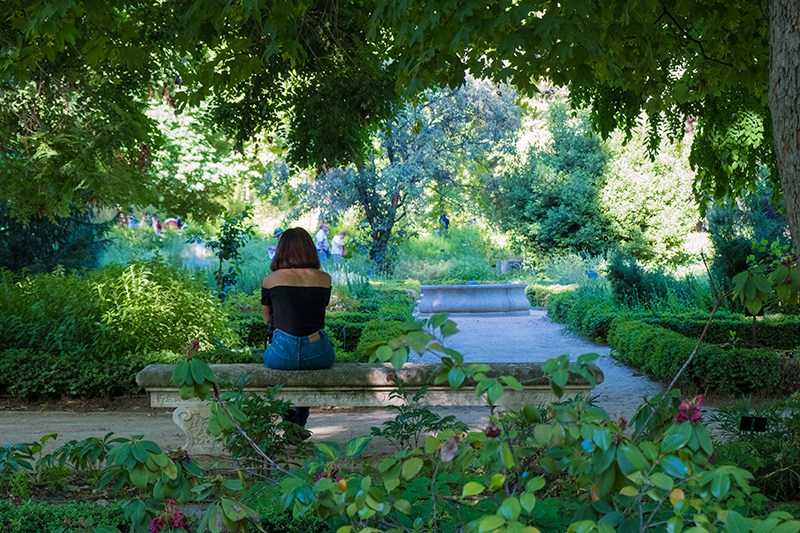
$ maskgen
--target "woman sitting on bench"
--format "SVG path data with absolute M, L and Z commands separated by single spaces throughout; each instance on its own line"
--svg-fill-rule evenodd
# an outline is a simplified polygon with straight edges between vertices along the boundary
M 330 368 L 334 364 L 335 351 L 324 330 L 326 308 L 330 302 L 331 290 L 331 276 L 320 270 L 320 262 L 313 239 L 303 228 L 293 228 L 284 232 L 278 243 L 276 253 L 271 263 L 272 272 L 265 277 L 262 283 L 262 311 L 265 321 L 275 329 L 272 339 L 263 356 L 263 362 L 267 367 L 280 370 L 310 370 Z M 304 428 L 309 414 L 309 407 L 296 407 L 294 412 L 285 415 L 283 419 Z M 297 434 L 301 440 L 310 437 L 310 432 L 304 429 Z

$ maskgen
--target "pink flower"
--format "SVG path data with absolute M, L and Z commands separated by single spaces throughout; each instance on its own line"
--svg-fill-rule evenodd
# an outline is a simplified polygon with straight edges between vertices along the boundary
M 148 528 L 150 532 L 155 533 L 159 533 L 164 527 L 166 525 L 163 519 L 159 517 L 151 519 L 151 526 Z
M 679 413 L 675 420 L 675 423 L 679 423 L 687 421 L 694 422 L 702 421 L 702 416 L 700 408 L 704 399 L 703 395 L 698 395 L 687 404 L 685 400 L 679 405 Z

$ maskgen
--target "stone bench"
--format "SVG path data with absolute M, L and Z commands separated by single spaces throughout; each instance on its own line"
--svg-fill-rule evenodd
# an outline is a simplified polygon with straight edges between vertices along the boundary
M 530 313 L 530 303 L 525 295 L 526 284 L 466 284 L 464 285 L 429 285 L 421 287 L 422 296 L 418 306 L 418 312 L 423 315 L 445 312 L 452 314 L 466 316 L 472 315 L 491 316 L 524 316 Z
M 266 387 L 281 385 L 280 397 L 300 406 L 371 407 L 379 408 L 390 404 L 399 405 L 400 399 L 390 398 L 395 378 L 403 379 L 409 391 L 415 392 L 425 385 L 429 388 L 421 403 L 430 406 L 487 406 L 485 398 L 475 396 L 474 388 L 468 387 L 453 391 L 447 384 L 434 385 L 434 379 L 439 373 L 442 363 L 408 363 L 398 370 L 394 370 L 389 364 L 337 363 L 331 369 L 307 371 L 284 371 L 271 369 L 259 364 L 210 364 L 218 382 L 235 383 L 239 378 L 250 377 L 245 391 L 263 392 Z M 187 441 L 184 448 L 191 453 L 208 453 L 214 440 L 206 431 L 210 411 L 207 403 L 198 399 L 182 400 L 177 389 L 170 382 L 175 365 L 153 364 L 143 369 L 136 377 L 136 381 L 150 396 L 151 408 L 174 408 L 173 420 L 186 434 Z M 555 400 L 541 369 L 541 363 L 492 363 L 490 376 L 511 375 L 523 385 L 523 391 L 507 390 L 497 405 L 505 410 L 520 409 L 527 403 L 535 405 Z M 591 385 L 581 376 L 571 374 L 568 382 L 564 389 L 565 397 L 573 397 L 579 393 L 589 393 Z M 604 376 L 598 367 L 590 365 L 598 383 L 602 382 Z

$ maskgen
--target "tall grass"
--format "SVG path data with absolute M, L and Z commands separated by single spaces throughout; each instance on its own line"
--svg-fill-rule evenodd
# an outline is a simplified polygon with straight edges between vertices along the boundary
M 606 259 L 602 256 L 593 256 L 573 254 L 568 254 L 564 256 L 552 259 L 544 265 L 543 270 L 545 275 L 546 281 L 561 285 L 566 285 L 607 284 L 605 277 L 601 275 L 606 266 Z M 597 274 L 597 278 L 590 278 L 589 273 Z

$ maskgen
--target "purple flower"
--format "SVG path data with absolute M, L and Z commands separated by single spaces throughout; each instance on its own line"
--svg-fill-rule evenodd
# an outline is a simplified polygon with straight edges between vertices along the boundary
M 166 525 L 163 519 L 159 517 L 151 519 L 151 525 L 148 530 L 153 533 L 159 533 L 164 527 Z
M 702 417 L 700 409 L 704 398 L 703 395 L 697 395 L 688 405 L 684 399 L 679 407 L 679 413 L 675 420 L 675 423 L 679 423 L 687 421 L 694 422 L 702 421 Z

